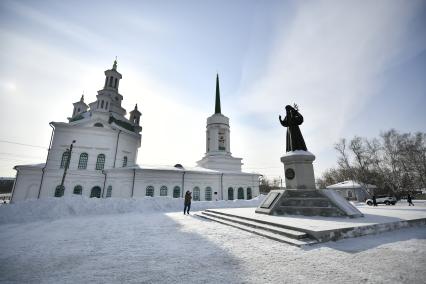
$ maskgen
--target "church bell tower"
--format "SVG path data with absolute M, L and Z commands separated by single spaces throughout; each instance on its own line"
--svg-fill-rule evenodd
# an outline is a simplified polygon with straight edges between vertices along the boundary
M 207 119 L 206 134 L 206 152 L 204 158 L 196 163 L 200 166 L 211 169 L 220 170 L 241 171 L 241 158 L 233 158 L 230 149 L 230 133 L 229 118 L 225 116 L 221 113 L 221 111 L 219 77 L 217 73 L 216 82 L 215 111 L 215 113 Z

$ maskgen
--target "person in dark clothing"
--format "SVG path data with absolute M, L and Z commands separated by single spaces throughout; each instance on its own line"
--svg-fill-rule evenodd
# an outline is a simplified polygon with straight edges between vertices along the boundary
M 191 205 L 192 195 L 191 197 L 191 193 L 192 192 L 188 191 L 185 193 L 184 202 L 184 214 L 189 214 L 190 209 Z
M 376 196 L 374 194 L 372 198 L 373 202 L 373 206 L 377 206 Z
M 412 202 L 412 198 L 410 194 L 409 193 L 407 197 L 407 201 L 409 205 L 410 206 L 414 206 L 414 204 Z

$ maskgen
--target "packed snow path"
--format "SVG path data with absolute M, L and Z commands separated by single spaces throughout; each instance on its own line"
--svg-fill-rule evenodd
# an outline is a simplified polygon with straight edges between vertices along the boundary
M 0 261 L 2 268 L 0 282 L 21 283 L 35 282 L 48 283 L 231 283 L 355 283 L 361 282 L 398 283 L 424 283 L 426 259 L 426 227 L 404 229 L 382 234 L 327 243 L 301 249 L 193 216 L 185 216 L 180 212 L 151 212 L 80 216 L 22 223 L 3 223 L 0 227 Z

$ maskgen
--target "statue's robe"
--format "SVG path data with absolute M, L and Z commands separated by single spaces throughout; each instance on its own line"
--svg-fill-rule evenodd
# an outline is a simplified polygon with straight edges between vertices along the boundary
M 288 111 L 286 117 L 280 123 L 285 127 L 287 127 L 286 146 L 286 152 L 298 150 L 302 150 L 307 151 L 307 148 L 299 127 L 303 122 L 303 117 L 296 109 L 292 109 Z

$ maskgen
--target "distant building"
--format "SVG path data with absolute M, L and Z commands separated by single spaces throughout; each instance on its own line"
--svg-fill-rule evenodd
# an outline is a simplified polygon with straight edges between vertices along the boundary
M 326 187 L 328 189 L 332 189 L 338 192 L 345 198 L 348 200 L 355 201 L 363 202 L 370 197 L 370 195 L 369 191 L 372 192 L 377 188 L 375 185 L 362 185 L 354 181 L 350 180 L 346 181 L 331 185 Z
M 15 178 L 1 177 L 0 178 L 0 204 L 3 203 L 8 203 L 11 198 L 11 195 L 13 187 L 15 180 Z
M 138 149 L 141 145 L 142 131 L 140 124 L 141 114 L 136 106 L 130 113 L 129 119 L 125 117 L 126 111 L 121 105 L 123 97 L 118 90 L 122 76 L 117 70 L 117 62 L 115 61 L 112 69 L 106 70 L 104 88 L 98 92 L 95 101 L 87 105 L 83 98 L 73 104 L 74 108 L 68 122 L 50 122 L 53 130 L 51 143 L 46 163 L 15 166 L 16 173 L 16 182 L 11 201 L 57 196 L 84 195 L 90 197 L 120 197 L 125 198 L 155 196 L 183 197 L 184 193 L 189 190 L 193 193 L 193 200 L 234 199 L 251 199 L 259 194 L 259 174 L 242 172 L 242 159 L 233 157 L 230 151 L 230 132 L 229 119 L 221 113 L 219 81 L 216 77 L 216 94 L 215 113 L 207 119 L 206 136 L 206 152 L 203 158 L 197 162 L 197 167 L 186 167 L 179 164 L 168 166 L 140 166 L 136 163 Z M 62 186 L 61 185 L 67 164 L 69 168 Z

